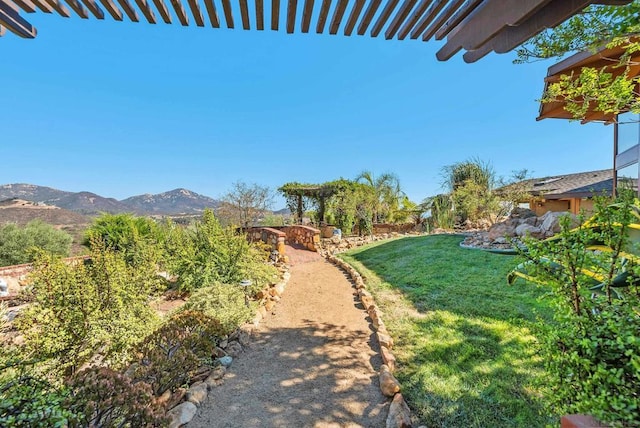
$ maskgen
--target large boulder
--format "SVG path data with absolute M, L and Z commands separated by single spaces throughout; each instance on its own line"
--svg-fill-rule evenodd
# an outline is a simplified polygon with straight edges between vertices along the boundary
M 541 228 L 533 226 L 527 223 L 523 223 L 516 227 L 515 232 L 517 236 L 522 237 L 530 236 L 536 238 L 540 238 L 544 236 L 544 234 Z
M 577 226 L 578 222 L 576 216 L 570 213 L 566 212 L 557 212 L 547 211 L 540 219 L 540 228 L 542 232 L 544 237 L 548 237 L 552 236 L 561 231 L 560 219 L 565 216 L 569 216 L 571 220 L 572 227 Z
M 525 219 L 530 218 L 537 217 L 535 212 L 530 209 L 526 208 L 516 207 L 511 211 L 510 217 L 515 218 Z
M 515 227 L 507 222 L 502 223 L 497 223 L 492 226 L 488 231 L 488 236 L 489 240 L 493 241 L 498 238 L 503 237 L 512 237 L 516 236 Z

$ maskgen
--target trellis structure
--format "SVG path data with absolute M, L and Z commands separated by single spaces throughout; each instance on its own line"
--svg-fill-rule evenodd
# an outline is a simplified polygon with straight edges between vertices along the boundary
M 474 62 L 491 52 L 505 53 L 547 28 L 554 27 L 592 4 L 625 5 L 632 0 L 350 0 L 271 0 L 270 4 L 262 0 L 221 0 L 113 0 L 15 0 L 0 0 L 0 36 L 9 31 L 23 38 L 36 38 L 37 31 L 23 15 L 33 13 L 54 13 L 69 18 L 72 14 L 87 20 L 90 16 L 102 20 L 109 16 L 116 21 L 146 22 L 150 24 L 179 22 L 183 27 L 188 25 L 235 28 L 239 24 L 245 30 L 286 29 L 286 33 L 303 32 L 327 33 L 334 35 L 341 32 L 346 36 L 368 34 L 372 37 L 382 36 L 386 39 L 429 41 L 433 38 L 446 41 L 437 54 L 438 60 L 448 60 L 461 50 L 465 50 L 464 58 L 465 62 Z

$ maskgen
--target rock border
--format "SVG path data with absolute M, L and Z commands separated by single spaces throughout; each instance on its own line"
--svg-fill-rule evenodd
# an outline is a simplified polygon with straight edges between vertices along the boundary
M 382 312 L 376 304 L 372 294 L 366 290 L 365 278 L 354 268 L 348 263 L 332 254 L 326 253 L 325 257 L 328 261 L 345 271 L 350 277 L 361 303 L 371 319 L 370 323 L 376 334 L 382 359 L 383 363 L 378 372 L 381 392 L 387 397 L 392 397 L 386 422 L 386 428 L 412 428 L 411 412 L 401 393 L 401 383 L 393 376 L 396 366 L 396 359 L 392 351 L 394 342 L 387 329 L 382 317 Z
M 165 398 L 167 402 L 174 401 L 174 405 L 169 407 L 166 414 L 170 419 L 169 428 L 178 428 L 190 422 L 196 415 L 202 403 L 206 402 L 216 388 L 224 383 L 224 377 L 232 364 L 233 358 L 237 357 L 250 343 L 251 330 L 260 323 L 267 314 L 273 311 L 275 305 L 280 299 L 290 278 L 289 265 L 284 265 L 280 267 L 282 275 L 278 283 L 269 285 L 257 293 L 259 306 L 252 321 L 242 326 L 221 341 L 220 346 L 213 351 L 220 365 L 214 368 L 194 377 L 195 382 L 190 385 L 188 389 L 179 391 L 177 401 L 171 400 L 173 393 Z

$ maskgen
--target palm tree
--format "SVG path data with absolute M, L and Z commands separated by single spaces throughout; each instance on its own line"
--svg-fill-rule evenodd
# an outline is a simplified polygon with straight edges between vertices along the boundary
M 372 189 L 374 196 L 372 210 L 372 222 L 377 223 L 386 221 L 390 219 L 393 212 L 397 210 L 404 194 L 401 189 L 399 179 L 396 174 L 390 173 L 384 173 L 376 177 L 369 171 L 364 171 L 358 175 L 355 181 L 368 186 Z

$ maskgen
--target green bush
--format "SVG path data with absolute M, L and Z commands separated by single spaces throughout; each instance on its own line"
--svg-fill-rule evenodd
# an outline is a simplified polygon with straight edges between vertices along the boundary
M 97 245 L 123 254 L 127 263 L 137 266 L 141 264 L 152 263 L 159 263 L 162 259 L 162 230 L 152 218 L 138 217 L 131 214 L 110 214 L 106 213 L 95 219 L 85 233 L 85 245 L 90 246 Z
M 22 372 L 19 376 L 0 379 L 0 426 L 7 427 L 64 427 L 78 421 L 78 416 L 66 406 L 66 401 L 69 395 L 68 389 L 63 387 L 55 387 L 45 380 Z
M 154 266 L 133 267 L 128 264 L 122 254 L 101 248 L 93 248 L 90 261 L 69 264 L 42 252 L 34 262 L 34 270 L 31 275 L 33 302 L 17 320 L 17 326 L 25 335 L 25 350 L 30 357 L 48 360 L 53 371 L 63 370 L 67 374 L 71 374 L 79 367 L 99 354 L 107 363 L 120 364 L 126 359 L 132 347 L 150 332 L 157 323 L 157 316 L 148 303 L 148 299 L 157 279 Z
M 165 409 L 157 401 L 153 394 L 149 384 L 142 382 L 133 383 L 129 377 L 105 367 L 94 367 L 83 370 L 72 377 L 68 384 L 71 392 L 65 400 L 65 405 L 79 416 L 79 421 L 70 426 L 115 428 L 126 427 L 158 427 L 168 425 L 169 421 L 165 414 Z
M 597 227 L 581 226 L 574 230 L 569 229 L 570 223 L 566 217 L 562 223 L 562 231 L 556 239 L 545 241 L 526 241 L 529 248 L 527 273 L 539 282 L 550 285 L 554 291 L 550 295 L 555 307 L 554 323 L 540 323 L 541 353 L 544 357 L 546 366 L 553 380 L 550 400 L 555 414 L 587 413 L 613 426 L 640 426 L 640 391 L 638 387 L 640 380 L 640 290 L 637 279 L 640 275 L 637 259 L 627 254 L 639 250 L 628 239 L 629 225 L 640 208 L 630 195 L 623 195 L 616 204 L 607 204 L 603 199 L 597 202 L 594 218 L 589 221 Z M 626 272 L 631 273 L 626 284 L 613 283 L 617 275 Z M 604 250 L 592 251 L 588 249 L 594 242 L 603 244 Z M 596 275 L 600 284 L 594 284 Z
M 222 284 L 216 283 L 214 285 L 200 289 L 193 293 L 185 305 L 183 305 L 178 311 L 196 311 L 214 319 L 220 324 L 223 334 L 228 334 L 244 323 L 250 320 L 253 315 L 253 311 L 246 303 L 244 291 L 239 285 Z
M 0 227 L 0 266 L 5 266 L 18 264 L 29 263 L 33 261 L 34 254 L 33 250 L 38 249 L 56 255 L 67 257 L 71 249 L 72 237 L 68 233 L 56 229 L 52 226 L 35 219 L 23 227 L 13 224 L 7 224 Z
M 162 326 L 151 334 L 144 340 L 139 349 L 140 355 L 132 376 L 136 382 L 141 381 L 150 384 L 153 392 L 158 396 L 169 390 L 173 390 L 188 383 L 191 377 L 200 366 L 210 360 L 213 352 L 223 332 L 221 325 L 215 320 L 200 312 L 188 311 L 182 311 L 168 319 Z
M 178 242 L 173 251 L 174 255 L 169 265 L 170 270 L 179 277 L 179 286 L 181 290 L 191 291 L 208 286 L 217 282 L 235 284 L 244 279 L 253 279 L 256 286 L 263 284 L 275 276 L 276 272 L 275 268 L 265 265 L 262 254 L 251 247 L 244 235 L 239 234 L 233 229 L 221 226 L 211 210 L 205 210 L 202 221 L 195 223 L 192 229 L 187 230 L 184 237 L 174 239 Z

